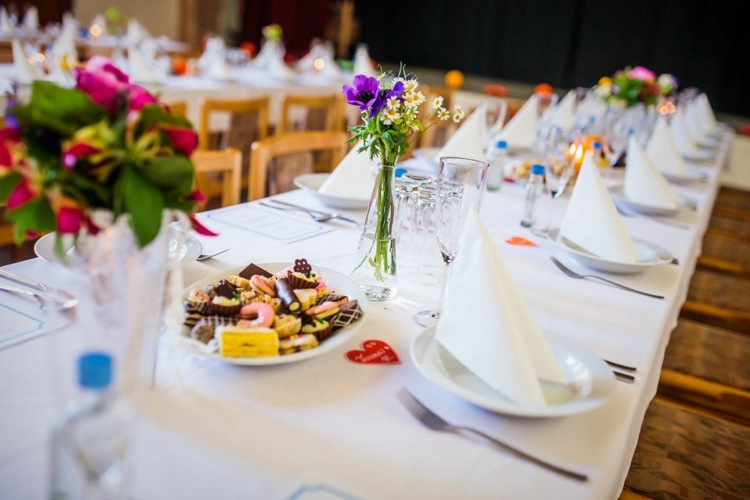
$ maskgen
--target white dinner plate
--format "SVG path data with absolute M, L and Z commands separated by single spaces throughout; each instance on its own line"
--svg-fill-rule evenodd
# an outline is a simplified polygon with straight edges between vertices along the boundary
M 600 271 L 621 274 L 634 274 L 642 272 L 652 267 L 671 263 L 674 257 L 669 251 L 657 245 L 638 238 L 631 238 L 638 256 L 638 262 L 634 263 L 619 262 L 601 258 L 592 254 L 564 238 L 559 236 L 559 228 L 549 229 L 547 234 L 548 238 L 566 251 L 574 258 L 589 268 Z
M 177 237 L 170 237 L 168 263 L 168 267 L 172 267 L 183 260 L 193 260 L 201 254 L 202 250 L 202 244 L 192 235 L 188 234 L 183 244 L 179 246 Z M 55 243 L 56 233 L 52 232 L 45 235 L 38 239 L 34 246 L 35 254 L 41 259 L 51 263 L 58 262 L 55 252 Z M 73 242 L 72 238 L 64 238 L 63 243 L 63 250 L 68 254 L 73 251 Z
M 326 173 L 314 173 L 310 174 L 305 174 L 295 177 L 294 184 L 301 189 L 305 191 L 325 205 L 333 208 L 346 209 L 367 209 L 370 199 L 365 199 L 341 197 L 322 193 L 318 191 L 321 185 L 323 184 L 330 174 Z
M 676 208 L 660 207 L 638 203 L 627 198 L 624 193 L 624 186 L 621 184 L 616 186 L 611 187 L 609 191 L 615 204 L 627 211 L 633 211 L 641 214 L 648 215 L 673 216 L 678 214 L 683 208 L 687 208 L 691 204 L 696 203 L 680 196 L 681 206 Z
M 604 404 L 614 390 L 615 381 L 612 369 L 596 354 L 572 341 L 561 336 L 546 333 L 545 335 L 553 353 L 570 384 L 570 388 L 557 384 L 541 382 L 542 390 L 547 402 L 547 406 L 532 406 L 519 404 L 493 389 L 466 368 L 434 339 L 435 327 L 431 327 L 421 332 L 411 343 L 411 358 L 419 370 L 427 379 L 469 402 L 491 411 L 510 415 L 526 417 L 557 417 L 590 411 Z
M 674 173 L 662 172 L 663 176 L 669 181 L 676 184 L 689 184 L 695 182 L 707 182 L 709 177 L 707 173 L 689 169 L 686 175 L 683 175 Z
M 297 362 L 316 357 L 339 347 L 352 337 L 365 321 L 367 306 L 367 299 L 363 290 L 348 277 L 336 271 L 325 267 L 313 266 L 313 271 L 321 275 L 327 286 L 329 291 L 348 296 L 352 300 L 357 300 L 364 314 L 358 321 L 337 331 L 332 337 L 320 343 L 319 347 L 290 354 L 273 357 L 244 358 L 226 357 L 222 356 L 213 348 L 199 341 L 189 337 L 190 329 L 183 324 L 185 310 L 182 302 L 189 294 L 192 289 L 201 288 L 210 284 L 214 284 L 231 275 L 237 275 L 247 266 L 242 266 L 218 273 L 198 281 L 184 290 L 179 299 L 173 301 L 167 312 L 167 322 L 170 332 L 176 335 L 197 353 L 203 356 L 236 365 L 255 366 L 276 365 Z M 268 272 L 275 273 L 291 265 L 290 262 L 277 262 L 275 263 L 257 263 L 257 265 Z
M 712 162 L 716 161 L 716 151 L 707 148 L 697 147 L 697 155 L 683 155 L 683 158 L 690 161 L 708 162 Z
M 422 160 L 426 162 L 435 164 L 439 163 L 438 153 L 442 150 L 438 147 L 423 147 L 421 148 L 415 148 L 413 151 L 413 156 L 418 159 Z

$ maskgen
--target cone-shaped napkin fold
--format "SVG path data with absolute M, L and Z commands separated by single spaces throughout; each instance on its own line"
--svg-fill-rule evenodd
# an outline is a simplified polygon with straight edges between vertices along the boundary
M 574 90 L 570 90 L 565 96 L 554 108 L 551 113 L 550 120 L 550 124 L 559 128 L 564 131 L 568 131 L 573 129 L 575 124 L 576 98 L 576 94 Z
M 715 115 L 706 94 L 702 93 L 697 97 L 701 110 L 701 114 L 705 124 L 705 129 L 708 133 L 712 133 L 716 131 L 718 123 Z
M 25 11 L 23 23 L 24 27 L 27 31 L 32 33 L 38 31 L 39 27 L 38 11 L 35 6 L 31 6 Z
M 109 35 L 106 19 L 103 14 L 97 14 L 94 18 L 91 23 L 91 27 L 96 26 L 101 30 L 99 36 L 104 36 Z
M 706 136 L 707 134 L 704 128 L 703 118 L 701 116 L 698 102 L 694 99 L 687 103 L 685 110 L 685 119 L 689 135 L 695 144 L 705 144 L 709 142 Z
M 444 304 L 434 338 L 469 370 L 491 387 L 522 406 L 543 406 L 547 405 L 539 379 L 560 384 L 569 384 L 540 328 L 529 311 L 504 261 L 494 244 L 488 231 L 475 212 L 468 217 L 461 248 L 449 277 Z
M 685 177 L 690 175 L 684 160 L 681 156 L 670 134 L 667 119 L 664 115 L 659 115 L 647 147 L 646 152 L 649 157 L 661 172 Z
M 135 45 L 130 45 L 128 48 L 128 71 L 131 78 L 134 82 L 141 83 L 154 83 L 158 82 L 158 76 L 151 63 L 148 62 L 144 56 Z
M 42 78 L 42 74 L 40 70 L 29 62 L 29 58 L 19 39 L 13 39 L 12 42 L 13 67 L 16 81 L 23 84 L 31 84 L 34 80 Z
M 499 135 L 497 140 L 506 140 L 509 150 L 519 150 L 530 149 L 533 147 L 536 137 L 538 123 L 539 105 L 537 95 L 532 95 L 507 123 Z
M 436 157 L 438 159 L 442 157 L 458 157 L 483 160 L 485 156 L 486 124 L 487 107 L 486 103 L 482 103 L 465 119 L 461 125 L 451 136 Z
M 670 124 L 670 133 L 677 148 L 681 155 L 686 158 L 699 158 L 700 154 L 696 145 L 690 135 L 688 130 L 684 112 L 681 108 L 678 108 L 673 115 Z
M 681 205 L 679 199 L 664 177 L 639 144 L 632 134 L 629 139 L 623 191 L 626 198 L 634 202 L 644 205 L 655 207 L 671 209 L 677 208 Z
M 10 23 L 10 17 L 4 5 L 0 5 L 0 35 L 9 36 L 13 34 L 15 30 L 14 26 Z
M 370 200 L 374 185 L 374 178 L 370 170 L 373 162 L 369 157 L 367 151 L 357 152 L 362 144 L 358 141 L 319 188 L 317 192 L 331 196 L 361 200 Z
M 354 58 L 353 70 L 353 74 L 356 75 L 362 74 L 368 76 L 376 76 L 377 72 L 373 67 L 372 61 L 369 54 L 367 45 L 359 43 L 357 47 Z
M 560 228 L 560 235 L 571 243 L 601 258 L 617 262 L 634 263 L 638 262 L 638 255 L 628 231 L 620 217 L 609 193 L 601 178 L 599 170 L 591 154 L 587 153 L 585 157 Z

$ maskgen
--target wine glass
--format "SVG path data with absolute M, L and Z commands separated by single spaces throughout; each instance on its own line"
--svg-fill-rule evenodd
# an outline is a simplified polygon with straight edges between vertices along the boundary
M 438 308 L 434 310 L 426 310 L 418 312 L 415 316 L 415 321 L 422 326 L 427 327 L 436 324 L 439 317 L 445 295 L 450 267 L 456 257 L 460 247 L 463 230 L 467 217 L 471 212 L 479 209 L 487 178 L 488 162 L 478 160 L 455 157 L 441 157 L 440 162 L 440 169 L 438 177 L 438 190 L 435 206 L 436 220 L 435 224 L 436 238 L 445 265 L 443 275 L 442 289 Z
M 544 150 L 545 178 L 547 189 L 551 197 L 547 204 L 547 224 L 544 230 L 545 235 L 551 229 L 557 226 L 557 221 L 561 215 L 557 200 L 562 197 L 575 169 L 574 157 L 571 151 L 571 144 L 567 136 L 560 128 L 555 126 L 551 128 L 546 141 Z

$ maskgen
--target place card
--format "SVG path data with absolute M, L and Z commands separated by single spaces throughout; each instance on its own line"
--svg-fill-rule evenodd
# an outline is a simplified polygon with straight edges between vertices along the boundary
M 259 206 L 243 204 L 229 207 L 211 212 L 206 214 L 207 224 L 210 228 L 212 220 L 272 239 L 291 243 L 332 231 L 334 228 L 310 220 L 306 220 L 296 215 L 288 214 L 270 209 L 265 209 Z M 306 215 L 300 212 L 305 217 Z
M 0 349 L 4 349 L 33 338 L 42 334 L 51 332 L 69 324 L 68 318 L 61 313 L 41 310 L 35 301 L 8 292 L 1 292 L 3 296 L 0 305 Z

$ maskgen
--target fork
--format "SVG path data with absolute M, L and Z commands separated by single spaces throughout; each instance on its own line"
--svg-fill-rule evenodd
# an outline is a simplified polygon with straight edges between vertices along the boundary
M 359 225 L 360 223 L 353 219 L 347 217 L 341 214 L 321 211 L 282 201 L 271 197 L 268 201 L 301 211 L 305 212 L 318 222 L 324 222 L 333 219 L 337 219 Z M 270 208 L 275 208 L 280 209 L 280 207 L 276 207 L 263 203 L 261 204 Z
M 664 299 L 664 296 L 649 293 L 629 287 L 602 277 L 595 275 L 586 275 L 577 273 L 563 264 L 553 256 L 549 257 L 557 267 L 570 277 L 577 279 L 595 279 L 610 284 L 619 288 L 653 298 Z
M 586 475 L 571 471 L 551 464 L 498 440 L 491 436 L 477 429 L 465 426 L 451 424 L 428 408 L 413 395 L 405 389 L 400 389 L 397 393 L 397 397 L 409 412 L 425 426 L 432 430 L 459 433 L 462 431 L 470 432 L 486 439 L 501 448 L 514 454 L 519 457 L 529 461 L 554 472 L 579 481 L 587 481 Z

